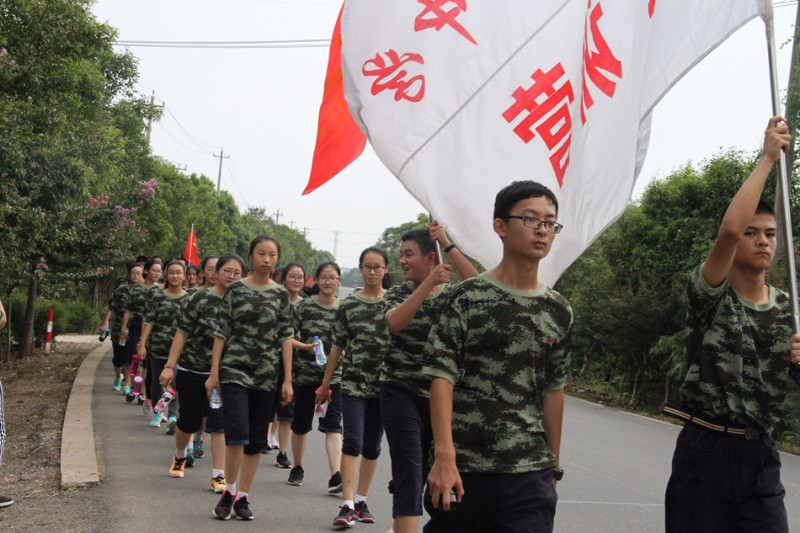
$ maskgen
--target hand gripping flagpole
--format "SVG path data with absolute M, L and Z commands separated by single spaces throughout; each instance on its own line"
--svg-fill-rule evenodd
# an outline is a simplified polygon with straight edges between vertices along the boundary
M 795 333 L 800 333 L 800 304 L 798 297 L 797 279 L 790 206 L 788 193 L 789 189 L 789 183 L 785 152 L 781 149 L 778 165 L 778 175 L 776 191 L 776 206 L 780 214 L 789 281 L 789 292 L 792 305 L 793 324 Z M 768 52 L 772 99 L 773 116 L 780 115 L 780 102 L 774 32 L 774 12 L 771 0 L 765 0 L 765 9 L 762 17 L 765 23 L 768 48 Z

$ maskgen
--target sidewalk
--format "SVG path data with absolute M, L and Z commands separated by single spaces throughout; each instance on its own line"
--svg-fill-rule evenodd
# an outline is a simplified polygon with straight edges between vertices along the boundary
M 78 483 L 93 483 L 88 476 L 97 473 L 99 484 L 89 490 L 98 505 L 106 506 L 109 523 L 95 525 L 98 530 L 117 530 L 128 527 L 149 530 L 157 523 L 160 530 L 217 532 L 224 524 L 212 517 L 212 510 L 219 497 L 210 491 L 211 466 L 210 449 L 206 446 L 207 456 L 197 460 L 194 468 L 187 469 L 184 479 L 172 479 L 167 474 L 174 449 L 174 438 L 165 434 L 166 424 L 160 429 L 148 428 L 149 417 L 145 417 L 140 406 L 126 403 L 120 393 L 111 390 L 113 375 L 109 345 L 103 345 L 86 357 L 80 372 L 69 404 L 75 403 L 75 409 L 68 408 L 64 429 L 86 423 L 86 408 L 90 406 L 95 446 L 64 440 L 61 453 L 80 457 L 84 464 L 62 462 L 62 479 L 76 480 L 82 474 L 88 478 Z M 283 532 L 332 531 L 331 524 L 341 502 L 340 497 L 327 494 L 328 469 L 322 434 L 315 430 L 310 435 L 305 462 L 305 484 L 299 488 L 285 484 L 290 470 L 274 467 L 275 452 L 263 455 L 250 498 L 258 529 Z M 386 489 L 390 475 L 388 447 L 384 447 L 369 499 L 370 507 L 378 522 L 372 526 L 356 524 L 356 528 L 371 533 L 383 533 L 391 526 L 391 498 Z M 91 384 L 91 401 L 86 400 L 84 379 L 87 375 Z M 97 459 L 92 465 L 92 450 L 96 450 Z

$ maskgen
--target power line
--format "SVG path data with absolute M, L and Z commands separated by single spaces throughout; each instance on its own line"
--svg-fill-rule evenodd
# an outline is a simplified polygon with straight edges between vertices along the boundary
M 258 41 L 172 41 L 128 40 L 118 40 L 113 44 L 117 46 L 134 47 L 171 48 L 194 48 L 217 49 L 239 49 L 262 48 L 277 48 L 281 49 L 300 48 L 317 48 L 330 46 L 330 39 L 304 39 L 300 40 L 280 40 Z
M 166 127 L 160 122 L 155 123 L 169 136 L 176 142 L 188 150 L 200 154 L 208 155 L 207 154 L 211 153 L 207 151 L 200 151 L 193 148 L 187 145 L 181 141 L 166 129 Z
M 199 147 L 209 153 L 213 150 L 214 146 L 210 144 L 202 142 L 189 132 L 178 120 L 169 107 L 165 106 L 165 108 L 168 114 L 175 122 L 191 141 Z M 211 150 L 207 150 L 210 146 Z

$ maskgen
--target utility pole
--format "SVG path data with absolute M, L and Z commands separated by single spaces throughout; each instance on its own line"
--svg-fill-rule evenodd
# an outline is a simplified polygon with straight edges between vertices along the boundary
M 221 192 L 220 191 L 221 179 L 222 167 L 223 159 L 230 159 L 230 155 L 224 157 L 224 148 L 221 148 L 220 155 L 213 154 L 214 157 L 220 159 L 219 166 L 218 176 L 217 189 L 217 193 Z
M 334 235 L 334 252 L 333 252 L 335 261 L 338 257 L 338 251 L 339 237 L 341 233 L 341 231 L 337 231 L 335 230 L 333 231 Z
M 278 210 L 274 213 L 275 221 L 276 224 L 279 224 L 281 215 L 282 214 L 279 208 Z
M 148 146 L 150 146 L 151 130 L 153 115 L 153 108 L 158 107 L 162 108 L 165 106 L 165 102 L 159 105 L 154 105 L 154 91 L 152 91 L 150 101 L 150 112 L 148 113 L 148 117 L 146 131 L 146 138 Z
M 182 166 L 178 165 L 174 165 L 174 168 L 179 171 L 186 171 L 188 167 L 185 165 Z
M 289 225 L 290 228 L 293 229 L 294 229 L 294 221 L 295 220 L 291 219 Z
M 306 237 L 307 236 L 308 228 L 306 227 L 304 227 L 302 232 L 304 237 Z

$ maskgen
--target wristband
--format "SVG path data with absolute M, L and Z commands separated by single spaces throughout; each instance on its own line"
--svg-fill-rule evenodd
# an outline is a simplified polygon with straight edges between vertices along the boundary
M 445 253 L 448 253 L 457 247 L 455 243 L 451 243 L 451 245 L 447 246 L 444 250 Z
M 166 365 L 164 367 L 165 369 L 169 369 L 174 371 L 174 367 Z

